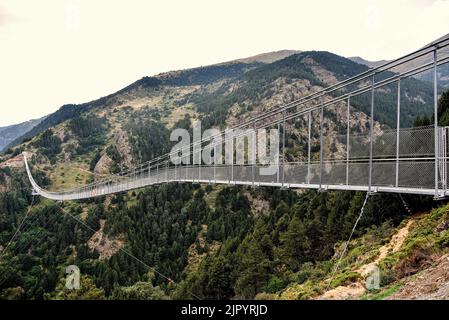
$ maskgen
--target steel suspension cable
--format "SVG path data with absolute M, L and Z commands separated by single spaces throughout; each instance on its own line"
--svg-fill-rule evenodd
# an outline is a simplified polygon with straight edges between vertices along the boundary
M 25 215 L 21 221 L 18 227 L 13 235 L 0 255 L 0 261 L 5 254 L 7 250 L 20 231 L 25 221 L 28 217 L 31 210 L 34 204 L 34 196 L 33 194 L 31 203 Z
M 123 248 L 119 248 L 119 250 L 143 265 L 150 270 L 154 271 L 157 274 L 166 280 L 170 283 L 172 283 L 176 286 L 179 285 L 174 282 L 174 280 L 160 272 L 156 268 L 149 265 L 137 257 L 127 250 Z M 69 216 L 94 233 L 98 231 L 95 230 L 85 222 L 83 221 L 66 210 L 58 203 L 56 201 L 56 205 L 60 208 L 62 212 L 66 213 Z M 188 293 L 192 295 L 195 299 L 202 300 L 202 299 L 195 294 L 189 290 L 188 289 Z
M 350 241 L 351 241 L 356 228 L 360 220 L 363 215 L 366 204 L 370 194 L 371 193 L 367 192 L 362 206 L 359 214 L 353 226 L 352 230 L 348 239 L 345 243 L 343 250 L 340 255 L 336 265 L 331 275 L 326 291 L 330 289 L 331 282 L 335 275 L 338 270 L 342 260 L 348 248 Z

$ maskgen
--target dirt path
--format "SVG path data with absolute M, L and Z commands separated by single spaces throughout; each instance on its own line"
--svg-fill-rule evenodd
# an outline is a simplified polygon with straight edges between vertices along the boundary
M 366 290 L 364 286 L 360 282 L 356 282 L 350 284 L 346 286 L 340 286 L 325 292 L 325 293 L 316 298 L 318 300 L 349 300 L 354 299 L 364 294 Z
M 408 221 L 406 225 L 400 229 L 398 231 L 395 235 L 393 235 L 389 243 L 379 248 L 379 254 L 375 260 L 371 263 L 363 265 L 354 271 L 359 273 L 364 276 L 375 266 L 381 261 L 385 258 L 390 251 L 395 252 L 400 249 L 409 233 L 410 228 L 414 221 L 413 218 Z M 366 291 L 364 284 L 360 281 L 344 286 L 340 286 L 336 288 L 332 289 L 317 297 L 316 299 L 325 300 L 340 300 L 355 299 L 363 295 Z M 448 288 L 449 290 L 449 283 Z
M 389 243 L 379 248 L 380 253 L 377 257 L 372 263 L 366 264 L 358 268 L 356 272 L 360 273 L 363 276 L 374 266 L 378 264 L 386 257 L 390 250 L 394 253 L 398 251 L 402 246 L 404 242 L 410 231 L 410 227 L 414 221 L 413 219 L 410 219 L 405 226 L 398 230 L 398 232 L 394 235 L 392 237 Z

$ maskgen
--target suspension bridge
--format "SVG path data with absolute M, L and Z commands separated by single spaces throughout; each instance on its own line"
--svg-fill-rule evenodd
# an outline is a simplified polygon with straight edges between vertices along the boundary
M 74 200 L 92 198 L 165 183 L 176 182 L 256 186 L 270 186 L 284 188 L 307 188 L 321 190 L 350 190 L 365 191 L 369 193 L 384 192 L 432 195 L 437 199 L 448 196 L 447 148 L 449 128 L 438 126 L 438 68 L 449 62 L 449 38 L 447 37 L 402 57 L 342 81 L 282 106 L 276 107 L 243 121 L 232 129 L 238 129 L 246 135 L 250 129 L 256 136 L 260 129 L 277 129 L 280 134 L 280 148 L 274 163 L 275 170 L 270 174 L 261 174 L 261 169 L 274 166 L 261 161 L 255 149 L 245 163 L 237 162 L 233 152 L 226 156 L 225 164 L 218 163 L 206 164 L 201 160 L 201 151 L 213 148 L 214 155 L 221 151 L 224 144 L 229 144 L 233 151 L 239 134 L 228 135 L 229 130 L 188 145 L 189 159 L 177 165 L 169 160 L 173 152 L 165 154 L 130 169 L 74 189 L 58 191 L 50 191 L 42 188 L 34 181 L 26 153 L 22 153 L 28 177 L 35 193 L 43 197 L 55 200 Z M 401 105 L 406 97 L 413 96 L 413 92 L 405 91 L 401 86 L 405 79 L 424 73 L 431 75 L 433 98 L 430 114 L 433 124 L 420 127 L 404 127 L 401 122 Z M 354 126 L 361 114 L 351 103 L 362 95 L 367 96 L 366 126 L 361 129 Z M 387 126 L 376 119 L 376 109 L 389 110 L 396 117 L 396 126 Z M 324 115 L 339 114 L 343 125 L 337 130 L 331 130 Z M 376 95 L 380 93 L 393 96 L 395 103 L 387 106 L 376 103 Z M 288 152 L 287 140 L 293 140 L 294 146 L 302 146 L 296 155 Z

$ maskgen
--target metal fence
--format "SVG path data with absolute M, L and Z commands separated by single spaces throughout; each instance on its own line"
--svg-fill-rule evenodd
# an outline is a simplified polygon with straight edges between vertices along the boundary
M 33 178 L 24 152 L 24 159 L 29 179 L 35 191 L 42 196 L 57 200 L 69 200 L 95 197 L 168 182 L 191 182 L 283 187 L 288 188 L 313 188 L 321 190 L 358 190 L 372 192 L 392 192 L 426 194 L 439 198 L 447 195 L 447 128 L 438 126 L 437 100 L 438 96 L 437 68 L 449 62 L 449 38 L 445 38 L 398 59 L 372 69 L 282 106 L 274 108 L 241 123 L 232 129 L 278 128 L 281 132 L 280 154 L 276 164 L 276 170 L 270 174 L 260 174 L 264 166 L 257 155 L 255 163 L 237 164 L 233 156 L 224 164 L 206 165 L 202 163 L 191 165 L 174 165 L 170 160 L 170 153 L 113 176 L 73 190 L 50 192 L 39 187 Z M 409 128 L 401 128 L 401 83 L 404 79 L 426 71 L 433 74 L 433 125 Z M 397 98 L 397 104 L 387 107 L 396 117 L 396 126 L 387 128 L 375 120 L 376 94 L 381 89 Z M 295 144 L 303 146 L 306 152 L 299 157 L 302 161 L 287 161 L 286 140 L 297 120 L 308 135 L 296 138 Z M 352 101 L 362 95 L 368 97 L 366 127 L 360 132 L 351 132 L 351 117 L 358 111 L 352 108 Z M 346 116 L 344 134 L 330 131 L 325 126 L 326 119 L 325 114 L 335 114 L 338 110 Z M 224 131 L 219 134 L 224 145 L 230 140 L 234 146 L 239 134 L 228 137 Z M 208 141 L 200 141 L 199 145 L 204 148 Z M 391 86 L 396 84 L 396 90 L 391 90 Z M 195 150 L 191 144 L 188 150 Z M 189 156 L 189 164 L 194 158 Z M 210 137 L 211 142 L 216 137 Z

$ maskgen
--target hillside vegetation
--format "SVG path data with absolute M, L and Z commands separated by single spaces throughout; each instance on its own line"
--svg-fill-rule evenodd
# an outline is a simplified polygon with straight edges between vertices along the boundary
M 331 277 L 343 241 L 347 239 L 361 208 L 365 195 L 357 192 L 327 192 L 181 184 L 162 185 L 84 201 L 57 203 L 32 196 L 29 183 L 23 168 L 2 168 L 0 172 L 0 298 L 7 299 L 210 299 L 252 298 L 289 299 L 317 298 L 330 289 L 362 282 L 363 276 L 355 269 L 376 260 L 380 250 L 410 218 L 398 195 L 384 194 L 371 197 L 340 269 Z M 232 126 L 250 116 L 317 91 L 326 86 L 364 71 L 368 68 L 331 53 L 314 51 L 295 54 L 271 63 L 251 62 L 235 62 L 167 73 L 141 79 L 114 94 L 82 105 L 66 105 L 14 142 L 0 158 L 0 162 L 26 151 L 30 153 L 33 174 L 40 185 L 52 190 L 75 187 L 131 167 L 170 150 L 169 135 L 173 128 L 191 129 L 193 121 L 202 119 L 203 128 Z M 407 279 L 428 266 L 447 250 L 446 232 L 436 233 L 435 228 L 447 219 L 447 207 L 442 206 L 414 221 L 401 248 L 378 260 L 383 273 L 382 288 L 377 292 L 362 292 L 361 299 L 391 295 L 407 284 Z M 430 121 L 432 106 L 431 84 L 414 79 L 404 80 L 403 126 L 412 126 L 418 115 Z M 287 126 L 287 160 L 303 159 L 307 149 L 300 143 L 306 135 L 301 118 Z M 390 108 L 396 104 L 386 90 L 376 92 L 376 131 L 395 126 Z M 353 100 L 351 116 L 351 131 L 366 132 L 367 96 Z M 345 126 L 346 117 L 337 104 L 325 113 L 326 132 L 340 132 Z M 72 292 L 64 289 L 65 266 L 76 264 L 81 270 L 82 290 Z M 427 212 L 439 204 L 427 197 L 403 196 L 413 212 Z M 26 215 L 21 231 L 6 248 L 15 231 Z M 444 94 L 440 109 L 442 119 L 446 119 L 446 111 Z M 315 157 L 318 138 L 315 134 L 312 140 Z M 325 152 L 331 152 L 337 141 L 332 141 Z M 429 254 L 429 247 L 438 249 L 435 255 Z

